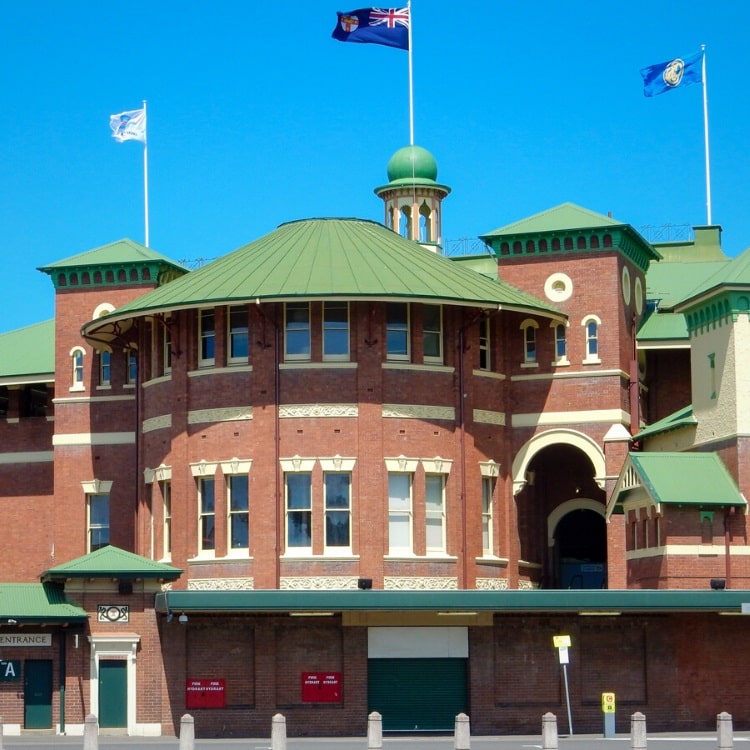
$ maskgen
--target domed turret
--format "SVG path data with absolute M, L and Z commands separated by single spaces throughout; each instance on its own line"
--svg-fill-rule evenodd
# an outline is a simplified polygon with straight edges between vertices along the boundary
M 433 250 L 437 249 L 442 243 L 441 223 L 441 201 L 450 193 L 450 187 L 437 183 L 438 168 L 436 160 L 430 152 L 420 146 L 410 145 L 397 150 L 390 159 L 387 166 L 388 184 L 375 189 L 375 193 L 385 202 L 385 225 L 402 236 L 417 241 Z

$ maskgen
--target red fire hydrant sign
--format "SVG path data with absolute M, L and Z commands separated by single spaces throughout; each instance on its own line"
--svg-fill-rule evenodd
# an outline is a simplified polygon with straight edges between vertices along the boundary
M 186 682 L 186 709 L 213 708 L 225 708 L 226 704 L 226 683 L 224 679 L 188 679 Z
M 342 693 L 341 684 L 341 673 L 337 672 L 302 672 L 302 702 L 340 702 Z

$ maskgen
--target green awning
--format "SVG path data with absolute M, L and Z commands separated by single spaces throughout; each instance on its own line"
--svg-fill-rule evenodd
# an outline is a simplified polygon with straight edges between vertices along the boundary
M 41 623 L 56 623 L 60 624 L 85 622 L 88 618 L 86 611 L 68 601 L 61 587 L 48 583 L 0 583 L 0 624 L 19 625 Z
M 173 580 L 179 577 L 183 571 L 170 565 L 154 561 L 111 545 L 108 545 L 88 554 L 49 569 L 42 574 L 42 581 L 61 580 L 76 578 L 103 578 L 136 580 L 137 579 L 154 579 Z

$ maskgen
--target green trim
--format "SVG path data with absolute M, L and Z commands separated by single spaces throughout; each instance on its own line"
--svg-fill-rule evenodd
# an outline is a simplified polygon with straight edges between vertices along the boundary
M 523 613 L 630 612 L 697 612 L 740 611 L 743 602 L 750 602 L 750 590 L 597 590 L 471 591 L 467 590 L 453 591 L 291 591 L 269 590 L 247 591 L 177 591 L 161 592 L 156 595 L 155 608 L 158 613 L 217 614 L 367 611 L 372 612 L 469 612 L 488 611 L 500 614 Z
M 739 315 L 750 313 L 750 289 L 724 289 L 709 297 L 703 297 L 696 303 L 682 305 L 678 306 L 684 312 L 688 330 L 691 335 L 699 334 L 731 322 L 737 322 Z

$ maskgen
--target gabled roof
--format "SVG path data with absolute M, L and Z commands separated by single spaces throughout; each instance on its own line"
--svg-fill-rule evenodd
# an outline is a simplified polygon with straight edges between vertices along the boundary
M 713 273 L 705 274 L 689 292 L 684 295 L 679 305 L 679 309 L 685 309 L 694 305 L 704 298 L 721 289 L 738 290 L 750 290 L 750 247 L 728 262 L 720 265 Z
M 638 330 L 636 338 L 640 349 L 677 347 L 684 348 L 689 348 L 689 336 L 684 315 L 674 313 L 654 311 L 646 317 Z
M 628 226 L 623 223 L 572 203 L 566 202 L 495 230 L 484 234 L 480 238 L 496 237 L 504 235 L 535 234 L 546 232 L 577 229 L 590 229 L 604 227 Z
M 19 625 L 38 622 L 84 622 L 88 617 L 86 611 L 66 600 L 63 589 L 53 584 L 45 583 L 0 583 L 0 622 L 5 623 L 14 619 Z
M 61 580 L 75 578 L 162 579 L 176 579 L 183 571 L 168 564 L 157 562 L 114 546 L 108 545 L 88 554 L 49 569 L 42 574 L 42 581 Z
M 54 320 L 48 320 L 0 335 L 0 384 L 16 383 L 49 382 L 54 380 Z
M 490 279 L 400 236 L 376 222 L 358 219 L 309 219 L 284 224 L 274 231 L 182 277 L 148 293 L 84 327 L 84 334 L 89 334 L 105 321 L 125 320 L 147 312 L 159 312 L 203 305 L 263 301 L 285 301 L 299 299 L 404 300 L 517 310 L 562 319 L 565 315 L 549 304 L 498 279 Z
M 699 420 L 694 416 L 692 405 L 689 405 L 640 430 L 632 439 L 639 440 L 672 431 L 684 427 L 697 425 Z
M 157 262 L 167 264 L 186 271 L 184 266 L 151 249 L 129 239 L 125 238 L 52 263 L 37 269 L 43 272 L 49 272 L 57 270 L 90 266 L 129 264 L 139 262 Z
M 631 452 L 626 460 L 607 506 L 607 516 L 619 509 L 629 497 L 646 495 L 654 505 L 690 506 L 698 508 L 737 507 L 745 508 L 747 504 L 727 468 L 716 453 L 670 452 L 651 452 L 637 453 Z
M 649 267 L 646 279 L 647 295 L 648 300 L 658 300 L 659 309 L 664 311 L 671 310 L 682 300 L 690 295 L 698 287 L 703 285 L 707 279 L 711 278 L 718 274 L 720 276 L 730 263 L 725 261 L 695 262 L 666 262 L 652 263 Z

